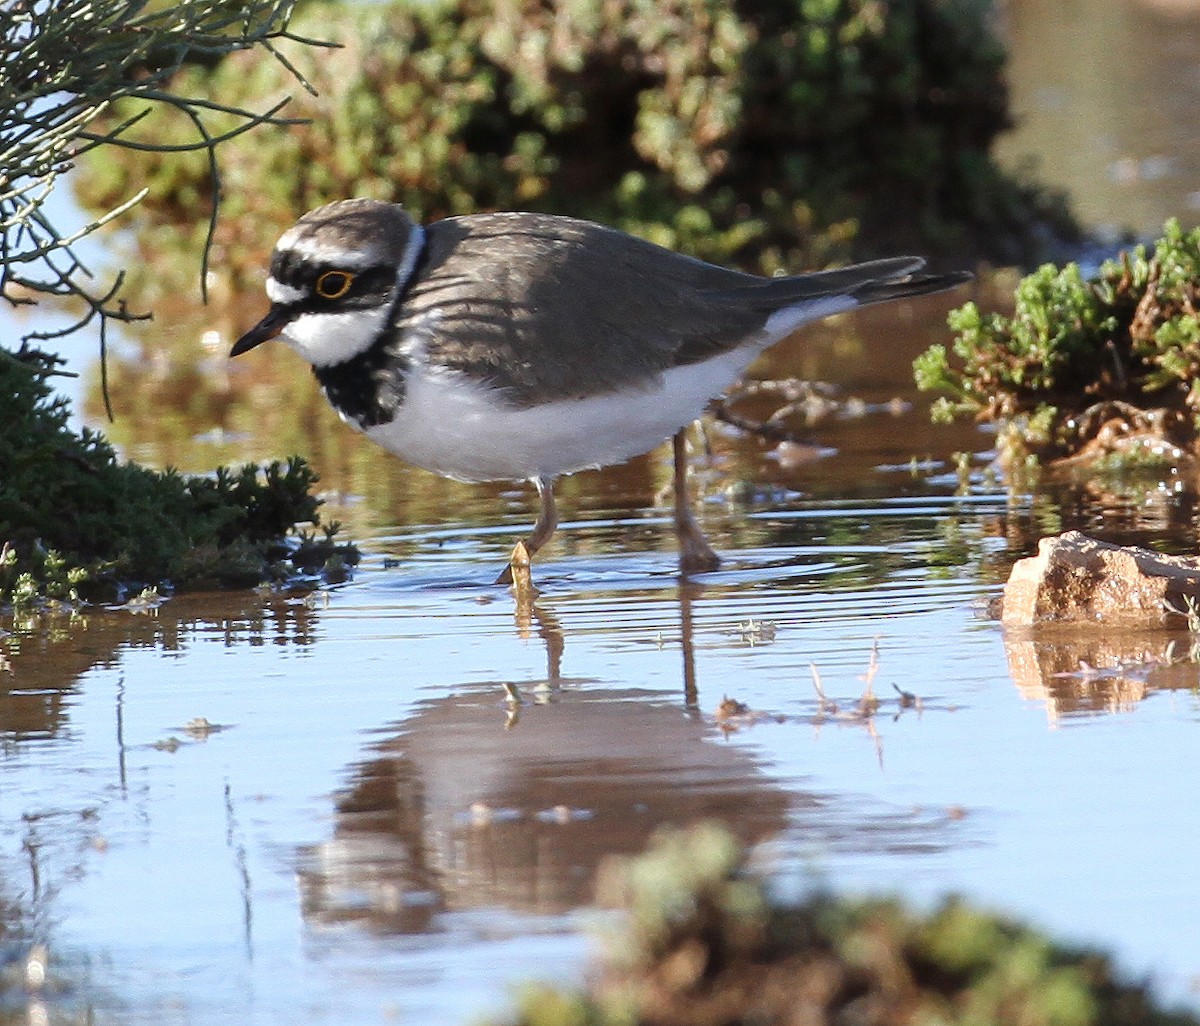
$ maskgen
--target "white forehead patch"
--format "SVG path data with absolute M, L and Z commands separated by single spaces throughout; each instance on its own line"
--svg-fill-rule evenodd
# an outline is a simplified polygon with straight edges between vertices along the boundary
M 265 291 L 268 298 L 273 304 L 288 305 L 299 302 L 308 296 L 306 290 L 284 284 L 269 276 L 265 283 Z

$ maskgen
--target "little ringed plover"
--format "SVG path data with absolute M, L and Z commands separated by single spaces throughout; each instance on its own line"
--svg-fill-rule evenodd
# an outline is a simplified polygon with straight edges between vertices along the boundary
M 493 213 L 451 218 L 421 226 L 399 205 L 364 198 L 334 202 L 307 213 L 277 241 L 265 286 L 271 309 L 231 349 L 234 357 L 278 336 L 306 360 L 341 418 L 408 463 L 461 481 L 532 480 L 542 507 L 526 546 L 530 555 L 547 542 L 557 524 L 552 482 L 560 475 L 621 462 L 674 438 L 676 526 L 684 572 L 713 569 L 720 563 L 694 519 L 686 494 L 685 429 L 767 348 L 812 321 L 865 305 L 946 290 L 969 280 L 969 273 L 921 274 L 921 258 L 898 257 L 803 275 L 766 278 L 707 264 L 605 226 L 566 217 L 534 213 Z M 498 583 L 512 580 L 507 566 Z

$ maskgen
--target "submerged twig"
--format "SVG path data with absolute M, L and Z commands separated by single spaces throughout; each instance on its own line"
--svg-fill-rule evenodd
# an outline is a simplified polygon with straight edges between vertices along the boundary
M 879 668 L 879 640 L 877 636 L 873 641 L 867 670 L 861 679 L 865 681 L 864 691 L 858 702 L 857 713 L 860 717 L 869 718 L 879 709 L 880 699 L 874 694 L 873 683 Z

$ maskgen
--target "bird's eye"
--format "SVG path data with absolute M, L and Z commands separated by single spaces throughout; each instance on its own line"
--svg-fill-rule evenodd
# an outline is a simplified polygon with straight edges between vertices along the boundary
M 334 300 L 339 299 L 347 293 L 354 279 L 354 275 L 348 272 L 335 270 L 322 273 L 316 281 L 316 291 L 319 296 L 327 300 Z

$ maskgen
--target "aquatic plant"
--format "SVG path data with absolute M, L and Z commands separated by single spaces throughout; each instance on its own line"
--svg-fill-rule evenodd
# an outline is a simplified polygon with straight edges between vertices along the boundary
M 942 345 L 932 346 L 913 363 L 918 388 L 946 393 L 933 404 L 933 420 L 944 422 L 963 416 L 1001 425 L 1001 453 L 1013 465 L 1032 455 L 1044 461 L 1080 455 L 1105 459 L 1113 470 L 1126 471 L 1135 466 L 1172 464 L 1197 450 L 1200 427 L 1200 229 L 1186 231 L 1173 219 L 1151 249 L 1141 246 L 1105 263 L 1088 279 L 1074 262 L 1062 268 L 1047 264 L 1019 282 L 1013 314 L 983 313 L 973 301 L 950 313 L 949 324 L 956 333 L 950 352 Z
M 711 825 L 657 835 L 645 854 L 612 862 L 600 881 L 601 896 L 624 912 L 624 924 L 609 937 L 605 961 L 584 992 L 534 985 L 522 991 L 515 1014 L 496 1021 L 512 1026 L 783 1026 L 798 1023 L 942 1024 L 946 1026 L 1010 1023 L 1042 1026 L 1198 1026 L 1197 1017 L 1161 1009 L 1144 985 L 1122 981 L 1109 958 L 1099 952 L 1065 946 L 1026 926 L 952 898 L 930 913 L 917 913 L 892 900 L 849 901 L 821 895 L 795 905 L 772 897 L 764 881 L 749 868 L 746 855 L 724 829 Z
M 418 217 L 434 218 L 486 209 L 538 209 L 594 218 L 705 258 L 771 272 L 904 245 L 957 253 L 983 246 L 990 257 L 1007 262 L 1031 260 L 1046 223 L 1070 231 L 1061 201 L 1003 171 L 989 156 L 989 146 L 1009 125 L 1003 49 L 992 31 L 992 6 L 982 0 L 923 0 L 897 5 L 864 0 L 795 0 L 768 4 L 718 0 L 560 0 L 546 4 L 496 4 L 486 0 L 372 3 L 311 0 L 296 15 L 294 31 L 315 35 L 334 32 L 342 50 L 291 56 L 319 95 L 297 97 L 293 113 L 312 119 L 310 127 L 257 131 L 252 140 L 232 140 L 222 152 L 222 212 L 211 266 L 243 286 L 258 272 L 274 239 L 301 211 L 332 199 L 364 195 L 402 202 Z M 193 253 L 205 229 L 195 211 L 211 209 L 214 182 L 204 159 L 139 153 L 136 165 L 150 192 L 133 217 L 141 250 L 162 278 L 163 253 L 184 244 Z M 240 53 L 220 62 L 183 68 L 175 85 L 235 105 L 280 92 L 288 73 L 273 62 Z M 129 155 L 108 149 L 89 154 L 76 181 L 78 194 L 92 209 L 109 205 L 129 181 Z M 194 130 L 181 120 L 148 116 L 137 129 L 159 145 L 181 142 Z
M 58 357 L 25 347 L 14 354 L 0 348 L 0 394 L 13 397 L 0 406 L 0 603 L 26 605 L 46 599 L 74 601 L 83 593 L 113 595 L 125 585 L 169 581 L 177 587 L 247 586 L 300 572 L 337 571 L 357 558 L 352 546 L 335 545 L 336 523 L 323 529 L 324 537 L 295 535 L 291 528 L 299 522 L 319 523 L 318 501 L 311 493 L 317 477 L 301 458 L 259 467 L 221 468 L 205 478 L 156 471 L 121 461 L 102 436 L 85 428 L 77 434 L 70 428 L 68 401 L 53 392 L 52 380 L 62 364 Z

